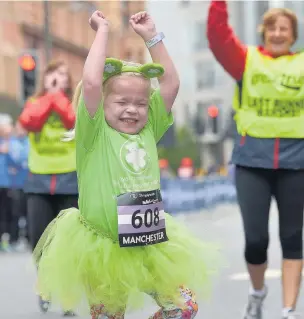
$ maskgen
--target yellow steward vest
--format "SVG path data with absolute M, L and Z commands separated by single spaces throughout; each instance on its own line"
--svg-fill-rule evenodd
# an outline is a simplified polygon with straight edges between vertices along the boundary
M 239 135 L 247 135 L 259 138 L 304 138 L 304 51 L 294 55 L 290 55 L 274 58 L 261 54 L 257 47 L 249 47 L 248 50 L 246 64 L 241 86 L 237 85 L 235 91 L 233 106 L 236 111 L 235 118 Z
M 62 142 L 63 134 L 67 131 L 64 127 L 60 118 L 56 113 L 52 113 L 39 133 L 29 133 L 29 140 L 30 144 L 29 155 L 29 171 L 35 174 L 61 174 L 76 171 L 76 149 L 74 141 L 68 142 Z

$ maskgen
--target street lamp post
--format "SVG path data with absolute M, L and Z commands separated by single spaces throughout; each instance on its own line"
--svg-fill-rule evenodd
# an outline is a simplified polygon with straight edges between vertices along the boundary
M 44 36 L 45 54 L 46 64 L 50 61 L 52 53 L 52 37 L 50 32 L 49 17 L 49 4 L 48 0 L 44 0 L 43 2 L 44 8 Z
M 46 64 L 49 62 L 52 56 L 52 36 L 50 28 L 50 23 L 49 19 L 50 13 L 50 1 L 48 0 L 43 0 L 44 12 L 44 38 L 45 54 Z M 84 9 L 90 14 L 92 14 L 97 8 L 94 3 L 90 2 L 82 1 L 74 1 L 72 2 L 71 2 L 70 6 L 73 11 L 79 11 L 83 9 Z
M 93 12 L 97 10 L 97 7 L 93 2 L 89 1 L 72 1 L 70 5 L 71 9 L 76 12 L 79 11 L 83 10 L 83 9 L 89 13 L 87 14 L 93 14 Z

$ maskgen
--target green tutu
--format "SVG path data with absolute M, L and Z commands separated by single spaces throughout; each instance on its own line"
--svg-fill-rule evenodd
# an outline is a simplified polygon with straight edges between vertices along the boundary
M 179 298 L 178 287 L 184 285 L 193 290 L 198 296 L 209 291 L 210 276 L 214 271 L 214 258 L 217 254 L 215 247 L 203 243 L 197 239 L 186 229 L 175 221 L 171 216 L 166 214 L 166 227 L 169 241 L 155 245 L 142 247 L 120 248 L 118 243 L 105 236 L 87 223 L 77 209 L 72 208 L 62 212 L 47 228 L 36 247 L 34 253 L 34 258 L 38 268 L 38 293 L 43 297 L 59 303 L 65 309 L 78 309 L 83 302 L 87 305 L 96 305 L 103 304 L 109 312 L 114 313 L 125 308 L 126 303 L 133 311 L 143 306 L 144 298 L 138 298 L 140 292 L 157 294 L 161 298 L 175 302 Z

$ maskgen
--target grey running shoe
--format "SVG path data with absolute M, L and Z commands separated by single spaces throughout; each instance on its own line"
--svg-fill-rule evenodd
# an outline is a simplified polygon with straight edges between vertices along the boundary
M 263 318 L 262 311 L 263 302 L 267 294 L 267 289 L 265 286 L 265 293 L 263 296 L 249 295 L 249 298 L 245 313 L 244 318 L 245 319 L 261 319 Z
M 304 317 L 297 313 L 296 313 L 292 310 L 290 310 L 287 315 L 282 317 L 284 319 L 303 319 Z
M 43 300 L 39 295 L 39 307 L 41 311 L 42 312 L 46 313 L 49 309 L 50 305 L 50 302 L 45 300 Z
M 67 311 L 65 312 L 64 312 L 63 316 L 66 317 L 73 317 L 77 315 L 72 311 Z

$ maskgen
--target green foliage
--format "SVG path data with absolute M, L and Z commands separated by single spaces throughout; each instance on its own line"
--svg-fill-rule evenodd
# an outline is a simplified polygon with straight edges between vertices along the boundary
M 16 100 L 7 95 L 1 94 L 0 95 L 0 113 L 7 114 L 11 116 L 14 121 L 17 119 L 20 114 L 22 110 L 22 109 Z
M 166 148 L 162 147 L 158 147 L 158 154 L 160 159 L 163 158 L 168 159 L 171 169 L 176 173 L 181 161 L 183 157 L 188 157 L 192 159 L 195 167 L 198 168 L 201 166 L 200 153 L 198 145 L 192 132 L 186 127 L 181 127 L 176 130 L 176 144 L 174 147 Z

